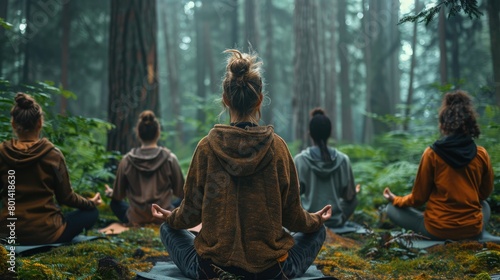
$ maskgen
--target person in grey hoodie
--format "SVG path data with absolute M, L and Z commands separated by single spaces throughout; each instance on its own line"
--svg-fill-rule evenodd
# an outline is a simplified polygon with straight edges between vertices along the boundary
M 149 110 L 141 112 L 136 128 L 137 134 L 141 143 L 141 148 L 134 148 L 124 156 L 120 163 L 117 171 L 113 189 L 106 185 L 106 196 L 111 197 L 110 207 L 120 221 L 132 226 L 138 226 L 153 223 L 161 223 L 162 221 L 153 217 L 151 211 L 151 205 L 154 203 L 162 206 L 168 209 L 173 209 L 173 200 L 174 196 L 179 199 L 183 199 L 183 194 L 184 177 L 176 155 L 164 147 L 160 147 L 156 144 L 160 136 L 160 124 L 153 112 Z M 128 198 L 128 204 L 123 200 Z
M 315 212 L 319 210 L 326 204 L 332 204 L 332 214 L 330 219 L 324 223 L 326 226 L 331 228 L 342 227 L 353 213 L 358 203 L 356 196 L 360 186 L 356 186 L 350 162 L 349 157 L 334 148 L 326 146 L 330 136 L 332 127 L 330 120 L 321 108 L 316 108 L 311 111 L 311 119 L 309 125 L 309 132 L 314 144 L 295 156 L 294 160 L 297 170 L 299 178 L 301 190 L 301 202 L 304 209 L 310 212 Z

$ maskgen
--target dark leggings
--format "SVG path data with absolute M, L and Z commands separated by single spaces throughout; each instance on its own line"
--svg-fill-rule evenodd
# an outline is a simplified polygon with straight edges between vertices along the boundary
M 127 211 L 129 207 L 129 204 L 124 201 L 121 201 L 113 199 L 112 200 L 110 204 L 110 207 L 112 211 L 119 220 L 123 223 L 128 223 L 129 221 L 127 215 Z
M 64 219 L 66 223 L 66 227 L 62 234 L 55 242 L 56 243 L 70 242 L 73 238 L 81 233 L 85 229 L 90 229 L 97 221 L 99 213 L 96 207 L 95 209 L 91 210 L 76 210 L 65 214 Z

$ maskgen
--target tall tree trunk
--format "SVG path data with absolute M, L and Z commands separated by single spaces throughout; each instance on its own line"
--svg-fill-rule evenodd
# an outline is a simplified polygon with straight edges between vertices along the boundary
M 331 36 L 329 42 L 325 37 L 323 50 L 324 64 L 325 69 L 324 72 L 324 107 L 326 111 L 331 117 L 332 127 L 332 131 L 331 135 L 334 140 L 338 140 L 337 135 L 337 122 L 338 118 L 336 117 L 337 113 L 337 94 L 336 89 L 337 85 L 336 60 L 336 55 L 335 50 L 337 46 L 335 21 L 336 11 L 335 6 L 337 2 L 332 2 L 322 10 L 322 17 L 324 29 L 324 32 L 329 32 Z
M 413 103 L 414 81 L 414 74 L 416 65 L 417 43 L 417 26 L 418 22 L 416 20 L 413 24 L 413 36 L 411 46 L 412 50 L 411 65 L 410 63 L 409 82 L 408 91 L 405 109 L 405 115 L 404 113 L 405 119 L 403 125 L 403 130 L 408 132 L 411 115 L 410 117 L 411 111 L 411 107 Z M 419 0 L 415 0 L 414 4 L 415 8 L 415 14 L 418 14 L 420 11 L 420 5 Z
M 238 18 L 239 20 L 238 13 L 238 0 L 232 0 L 233 9 L 231 13 L 232 18 L 231 16 L 232 21 L 231 25 L 231 37 L 232 43 L 229 45 L 233 48 L 236 48 L 238 45 L 239 36 L 238 38 L 239 29 L 239 25 Z
M 176 143 L 183 140 L 183 130 L 182 121 L 180 120 L 181 114 L 181 105 L 182 107 L 179 88 L 178 54 L 176 41 L 178 34 L 177 24 L 178 20 L 177 15 L 177 2 L 171 0 L 169 7 L 171 12 L 163 10 L 162 12 L 163 22 L 163 28 L 166 50 L 166 62 L 168 74 L 169 93 L 170 99 L 170 106 L 172 114 L 172 119 L 175 123 L 175 135 L 174 140 L 171 145 L 174 149 Z
M 494 87 L 496 99 L 496 105 L 500 107 L 500 48 L 497 46 L 500 46 L 500 2 L 497 0 L 488 0 L 488 16 L 489 20 L 490 40 L 490 47 L 492 56 L 494 83 Z
M 206 59 L 206 66 L 208 71 L 210 84 L 210 88 L 211 94 L 217 93 L 218 84 L 218 80 L 216 77 L 214 58 L 212 48 L 211 23 L 207 20 L 203 26 L 203 44 L 205 52 L 204 54 Z
M 460 43 L 459 41 L 462 21 L 461 20 L 461 16 L 457 15 L 447 20 L 448 25 L 451 30 L 451 44 L 452 42 L 451 49 L 451 68 L 452 82 L 455 86 L 459 86 L 460 74 L 460 65 L 459 61 L 460 55 Z
M 68 76 L 69 68 L 68 70 L 69 50 L 69 40 L 70 32 L 71 16 L 70 1 L 62 5 L 62 15 L 61 26 L 62 30 L 61 45 L 61 84 L 62 88 L 66 90 L 69 88 L 68 83 Z M 63 96 L 61 96 L 60 111 L 62 115 L 66 115 L 67 105 L 67 99 Z
M 440 73 L 440 80 L 442 85 L 446 84 L 448 83 L 447 64 L 447 59 L 446 36 L 446 24 L 445 11 L 443 7 L 440 11 L 439 16 L 438 28 L 439 40 L 440 63 L 439 65 Z
M 372 66 L 372 52 L 371 54 L 372 46 L 372 39 L 368 36 L 363 36 L 364 41 L 364 55 L 366 74 L 366 81 L 365 104 L 365 112 L 371 113 L 372 110 L 371 105 L 372 83 L 373 79 Z M 365 115 L 364 117 L 362 139 L 363 143 L 370 143 L 372 140 L 374 132 L 373 131 L 373 121 L 371 116 Z M 368 34 L 371 22 L 371 16 L 366 7 L 367 5 L 366 0 L 363 0 L 362 3 L 363 18 L 361 23 L 364 34 Z
M 273 124 L 273 113 L 274 103 L 271 97 L 276 94 L 273 90 L 273 86 L 275 73 L 274 53 L 273 50 L 274 46 L 273 42 L 274 38 L 273 24 L 272 23 L 274 6 L 272 0 L 266 1 L 265 12 L 266 13 L 265 20 L 266 39 L 265 56 L 265 77 L 266 91 L 269 95 L 270 101 L 267 107 L 263 108 L 263 118 L 265 123 L 269 124 Z
M 379 118 L 372 119 L 373 125 L 373 135 L 379 135 L 388 132 L 392 128 L 391 124 L 381 119 L 388 115 L 393 115 L 395 112 L 395 106 L 399 92 L 399 79 L 395 80 L 390 75 L 398 77 L 399 73 L 397 67 L 400 43 L 398 35 L 394 37 L 390 34 L 397 34 L 397 31 L 391 30 L 397 27 L 395 23 L 393 25 L 390 17 L 385 16 L 387 10 L 390 9 L 391 3 L 385 0 L 374 0 L 370 2 L 369 10 L 370 16 L 370 22 L 375 22 L 378 32 L 368 33 L 371 37 L 369 39 L 374 41 L 370 45 L 371 58 L 370 67 L 371 76 L 370 107 L 372 113 Z
M 387 28 L 389 37 L 387 41 L 389 43 L 388 47 L 389 59 L 388 71 L 389 75 L 390 87 L 389 93 L 390 101 L 389 107 L 387 112 L 391 114 L 396 114 L 396 109 L 397 105 L 401 103 L 401 90 L 400 86 L 401 76 L 401 71 L 399 67 L 400 61 L 401 40 L 400 33 L 398 26 L 400 1 L 398 0 L 391 0 L 389 3 L 385 2 L 386 10 L 390 10 L 398 7 L 394 11 L 390 13 L 391 17 Z M 393 123 L 392 130 L 395 126 Z
M 108 107 L 109 121 L 116 127 L 108 133 L 108 150 L 115 150 L 125 153 L 138 144 L 133 132 L 139 113 L 147 109 L 153 110 L 159 117 L 159 103 L 157 73 L 157 48 L 156 44 L 157 26 L 156 1 L 128 0 L 111 0 L 111 9 L 109 55 L 109 102 Z
M 319 85 L 319 60 L 317 31 L 317 20 L 318 22 L 317 7 L 318 4 L 316 0 L 295 0 L 295 16 L 294 29 L 295 37 L 294 90 L 294 96 L 292 104 L 293 110 L 294 138 L 300 140 L 302 148 L 311 143 L 307 133 L 309 120 L 309 111 L 314 107 L 320 106 Z
M 26 26 L 25 33 L 25 37 L 27 37 L 27 40 L 25 40 L 24 47 L 24 58 L 22 72 L 22 80 L 25 84 L 26 83 L 32 80 L 31 69 L 31 46 L 30 48 L 31 43 L 30 42 L 32 38 L 28 38 L 31 34 L 32 30 L 31 24 L 27 24 Z M 31 1 L 25 1 L 26 22 L 30 23 L 31 21 Z
M 3 69 L 4 51 L 7 40 L 5 36 L 5 30 L 4 28 L 0 28 L 0 77 L 4 76 L 3 75 Z M 0 0 L 0 18 L 2 18 L 6 21 L 7 21 L 8 1 L 9 0 Z
M 243 46 L 246 46 L 249 42 L 254 50 L 259 50 L 259 40 L 258 17 L 258 5 L 257 0 L 245 0 L 245 41 Z
M 341 139 L 346 142 L 350 143 L 354 142 L 354 135 L 353 124 L 352 107 L 349 74 L 348 47 L 347 49 L 348 35 L 346 22 L 347 0 L 339 0 L 338 3 L 337 17 L 339 26 L 339 46 L 338 48 L 340 64 L 340 79 L 341 101 L 341 108 L 342 132 Z
M 205 2 L 201 2 L 204 4 L 195 10 L 195 17 L 194 15 L 196 34 L 196 72 L 197 94 L 198 99 L 201 104 L 205 104 L 206 97 L 205 76 L 206 76 L 205 55 L 203 41 L 203 26 L 205 23 Z M 201 123 L 205 123 L 206 116 L 204 110 L 199 108 L 196 114 L 198 119 Z

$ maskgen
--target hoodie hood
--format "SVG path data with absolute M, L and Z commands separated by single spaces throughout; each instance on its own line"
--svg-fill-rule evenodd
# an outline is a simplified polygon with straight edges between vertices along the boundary
M 321 152 L 318 146 L 312 146 L 314 147 L 309 147 L 302 152 L 304 158 L 308 163 L 311 168 L 316 175 L 320 177 L 328 177 L 334 171 L 338 169 L 341 165 L 345 158 L 339 155 L 336 149 L 328 147 L 331 157 L 332 161 L 330 162 L 324 161 L 321 157 Z
M 466 135 L 451 135 L 436 141 L 431 147 L 447 164 L 454 168 L 459 168 L 467 166 L 476 156 L 477 152 L 477 147 L 475 143 L 471 137 Z
M 171 152 L 167 149 L 162 147 L 155 148 L 149 148 L 145 149 L 141 148 L 134 148 L 128 153 L 126 158 L 132 166 L 142 172 L 154 172 L 167 161 Z
M 224 125 L 216 125 L 209 133 L 207 137 L 208 143 L 224 169 L 232 176 L 248 176 L 258 172 L 268 165 L 272 161 L 274 153 L 271 148 L 274 140 L 274 131 L 272 126 L 262 126 L 242 128 Z
M 35 163 L 53 149 L 55 148 L 53 144 L 45 138 L 43 138 L 31 145 L 26 142 L 22 142 L 16 139 L 12 139 L 8 141 L 3 142 L 0 146 L 0 155 L 7 165 L 13 168 L 22 168 L 27 167 Z

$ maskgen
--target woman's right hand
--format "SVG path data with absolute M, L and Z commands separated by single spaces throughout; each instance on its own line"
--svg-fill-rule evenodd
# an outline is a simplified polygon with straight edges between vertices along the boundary
M 94 197 L 89 199 L 89 200 L 93 202 L 95 206 L 100 206 L 98 205 L 102 204 L 102 200 L 99 192 L 97 192 Z
M 388 187 L 386 187 L 383 192 L 383 196 L 389 201 L 392 203 L 394 201 L 395 195 L 392 193 Z
M 153 216 L 162 220 L 166 220 L 171 214 L 172 212 L 163 208 L 156 204 L 152 204 L 151 210 Z

